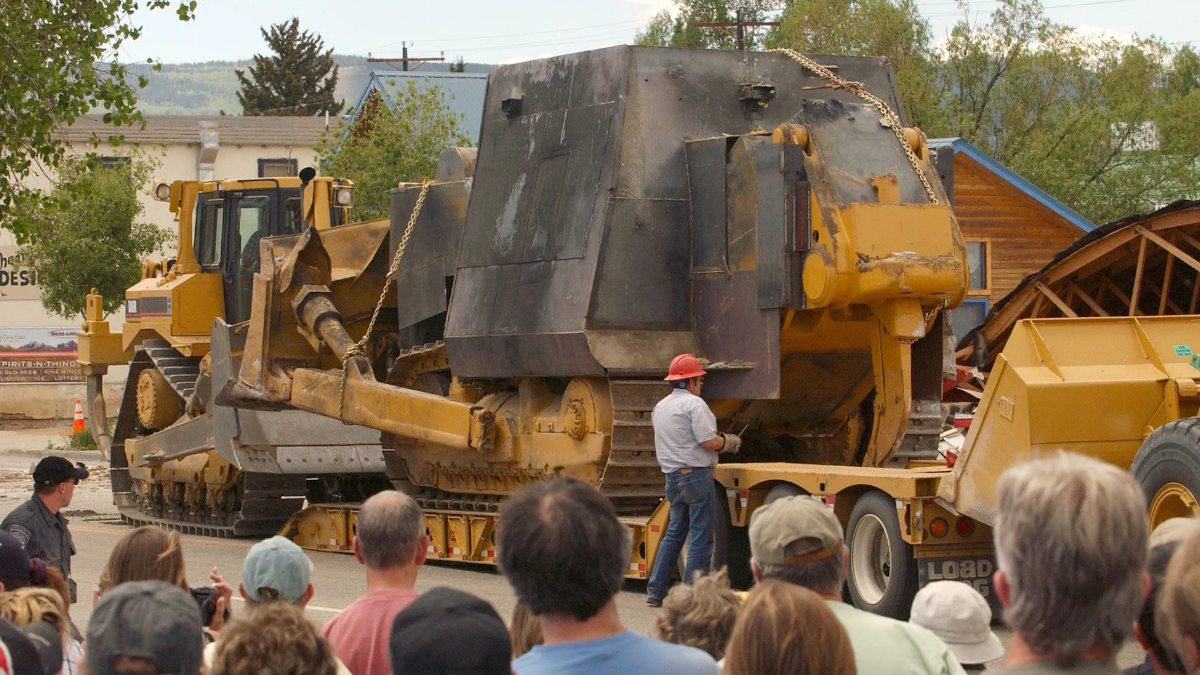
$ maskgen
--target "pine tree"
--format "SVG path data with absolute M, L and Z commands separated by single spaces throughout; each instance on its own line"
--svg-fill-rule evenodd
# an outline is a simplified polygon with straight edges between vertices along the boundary
M 243 107 L 243 114 L 249 116 L 309 116 L 325 113 L 336 114 L 341 113 L 344 103 L 333 98 L 338 78 L 338 69 L 332 56 L 333 49 L 324 50 L 323 39 L 307 31 L 300 32 L 298 18 L 293 17 L 290 21 L 270 26 L 270 30 L 260 29 L 274 56 L 255 55 L 248 76 L 241 70 L 235 70 L 241 86 L 237 96 Z

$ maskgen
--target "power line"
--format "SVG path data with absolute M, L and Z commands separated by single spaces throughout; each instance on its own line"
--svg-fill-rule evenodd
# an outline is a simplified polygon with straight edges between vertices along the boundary
M 465 37 L 457 36 L 430 38 L 424 40 L 429 41 L 454 40 L 465 42 L 506 38 L 513 37 L 522 37 L 534 35 L 557 34 L 567 32 L 588 30 L 617 25 L 642 24 L 647 22 L 641 19 L 597 24 L 586 26 L 520 33 L 499 35 Z M 404 42 L 396 41 L 372 48 L 372 51 Z
M 1134 0 L 1090 0 L 1090 1 L 1064 4 L 1043 6 L 1044 10 L 1067 8 L 1124 3 L 1136 1 Z M 925 14 L 926 18 L 938 18 L 954 16 L 961 16 L 963 12 L 948 12 Z M 1000 4 L 993 0 L 990 4 Z M 968 11 L 972 8 L 968 7 Z

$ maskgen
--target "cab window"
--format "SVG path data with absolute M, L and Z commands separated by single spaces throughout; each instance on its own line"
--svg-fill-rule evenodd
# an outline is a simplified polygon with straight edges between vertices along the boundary
M 194 221 L 195 235 L 195 241 L 194 245 L 198 263 L 204 267 L 218 267 L 222 260 L 222 246 L 224 230 L 224 202 L 219 200 L 212 200 L 198 204 L 197 215 Z

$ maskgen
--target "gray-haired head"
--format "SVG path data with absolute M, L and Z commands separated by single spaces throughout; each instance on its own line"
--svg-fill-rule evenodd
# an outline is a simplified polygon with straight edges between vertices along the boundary
M 771 564 L 753 560 L 754 565 L 762 579 L 775 579 L 807 588 L 820 594 L 833 595 L 840 595 L 845 579 L 845 548 L 843 547 L 827 557 L 811 562 L 784 564 Z M 820 539 L 806 537 L 789 543 L 784 550 L 789 558 L 804 558 L 821 552 L 827 548 Z
M 411 497 L 395 490 L 388 490 L 376 494 L 366 500 L 359 512 L 356 533 L 359 551 L 366 565 L 375 569 L 386 569 L 412 564 L 418 543 L 425 532 L 425 526 L 421 510 Z
M 997 506 L 994 536 L 998 564 L 1010 588 L 1010 599 L 1004 619 L 1036 653 L 1052 654 L 1057 663 L 1068 668 L 1079 661 L 1083 652 L 1098 647 L 1114 654 L 1128 635 L 1143 600 L 1148 530 L 1143 492 L 1133 479 L 1114 466 L 1086 456 L 1063 453 L 1018 465 L 1002 473 L 997 485 Z

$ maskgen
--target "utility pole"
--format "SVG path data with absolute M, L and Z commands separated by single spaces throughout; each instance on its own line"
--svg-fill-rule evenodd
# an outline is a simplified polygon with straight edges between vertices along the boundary
M 780 22 L 761 22 L 745 21 L 743 17 L 743 10 L 737 9 L 734 22 L 699 22 L 695 24 L 698 27 L 731 28 L 736 28 L 734 36 L 737 50 L 744 51 L 745 47 L 746 28 L 752 28 L 774 26 L 778 26 Z M 730 33 L 727 30 L 723 32 Z
M 402 41 L 402 55 L 399 59 L 394 57 L 388 58 L 374 58 L 369 56 L 368 63 L 386 63 L 394 68 L 405 72 L 409 71 L 409 62 L 417 64 L 414 70 L 427 62 L 445 61 L 444 56 L 434 57 L 409 57 L 408 52 L 407 43 Z M 397 63 L 402 64 L 398 68 Z

